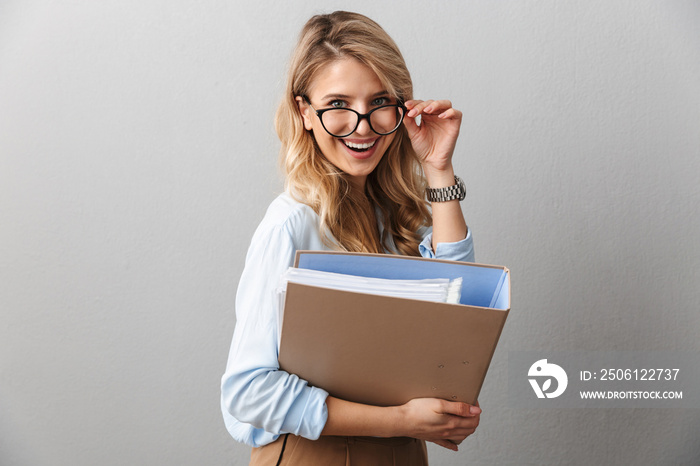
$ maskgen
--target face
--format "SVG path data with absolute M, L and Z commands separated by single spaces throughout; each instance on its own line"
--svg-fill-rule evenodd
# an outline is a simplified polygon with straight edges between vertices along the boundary
M 367 177 L 377 166 L 395 136 L 395 133 L 383 136 L 374 133 L 370 127 L 367 119 L 362 119 L 356 130 L 351 134 L 342 138 L 335 137 L 326 132 L 314 110 L 320 110 L 330 108 L 350 108 L 364 115 L 375 107 L 396 103 L 381 83 L 378 77 L 370 68 L 353 58 L 345 58 L 328 64 L 318 72 L 307 95 L 312 105 L 313 109 L 299 96 L 297 100 L 304 122 L 305 128 L 313 132 L 314 137 L 325 158 L 351 177 L 351 182 L 355 185 L 363 188 Z

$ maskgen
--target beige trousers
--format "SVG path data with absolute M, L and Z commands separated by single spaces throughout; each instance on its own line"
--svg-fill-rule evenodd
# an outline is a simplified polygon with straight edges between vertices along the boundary
M 289 434 L 279 466 L 312 466 L 316 465 L 327 466 L 427 466 L 428 462 L 426 445 L 424 441 L 411 438 L 384 438 L 362 437 L 324 436 L 315 441 Z M 250 466 L 276 466 L 283 447 L 285 437 L 283 434 L 273 443 L 252 450 Z

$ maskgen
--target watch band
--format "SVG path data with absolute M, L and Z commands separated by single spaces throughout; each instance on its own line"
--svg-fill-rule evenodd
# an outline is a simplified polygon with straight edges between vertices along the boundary
M 427 200 L 430 202 L 445 202 L 455 200 L 462 201 L 466 196 L 466 187 L 462 179 L 455 175 L 455 185 L 442 188 L 426 188 L 427 196 Z

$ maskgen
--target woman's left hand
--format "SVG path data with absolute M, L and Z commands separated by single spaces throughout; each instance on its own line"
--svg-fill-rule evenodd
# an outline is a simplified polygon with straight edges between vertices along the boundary
M 404 103 L 408 111 L 404 120 L 412 145 L 425 169 L 436 171 L 444 171 L 451 167 L 453 154 L 461 123 L 463 113 L 453 108 L 450 100 L 430 100 L 426 101 L 416 100 L 410 100 Z M 422 119 L 419 126 L 414 119 L 420 115 Z

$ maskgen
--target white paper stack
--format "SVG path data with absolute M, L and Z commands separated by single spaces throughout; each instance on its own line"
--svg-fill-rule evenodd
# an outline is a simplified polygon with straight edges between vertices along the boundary
M 451 303 L 455 304 L 459 303 L 461 293 L 462 277 L 452 280 L 445 278 L 410 280 L 387 279 L 366 277 L 342 274 L 290 267 L 281 278 L 280 288 L 286 291 L 286 284 L 289 282 L 335 289 L 339 290 L 411 299 Z

